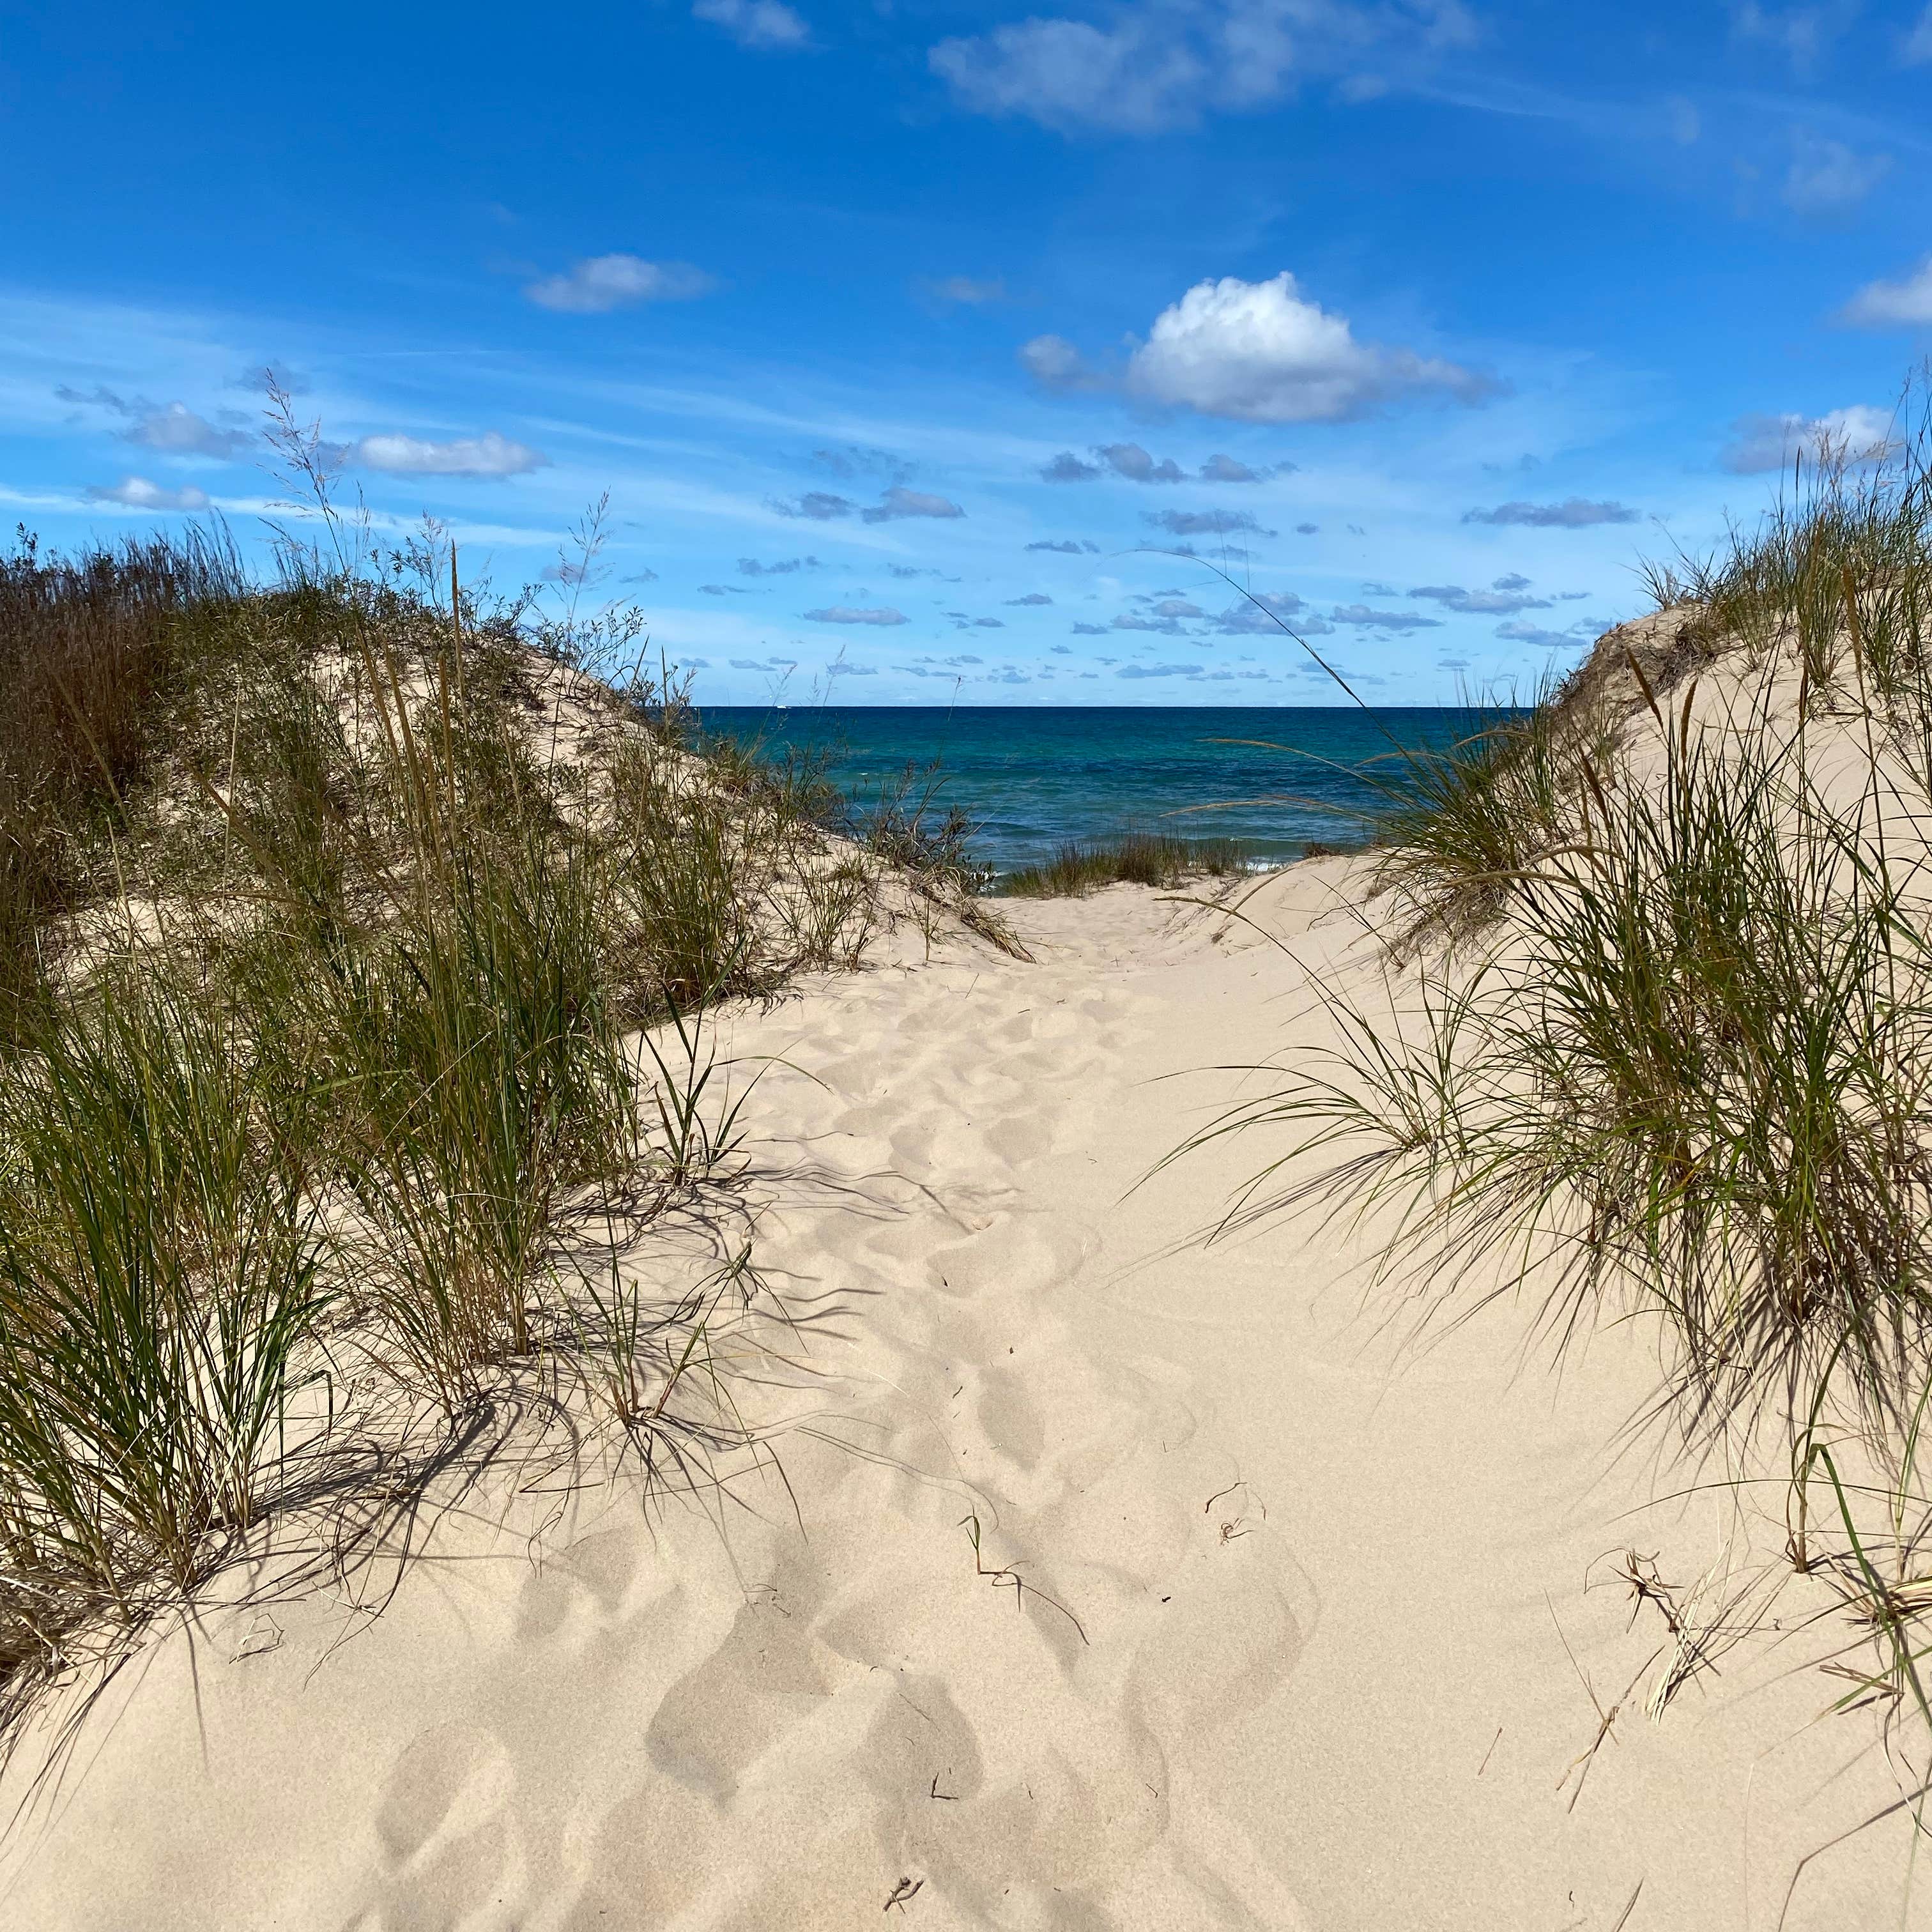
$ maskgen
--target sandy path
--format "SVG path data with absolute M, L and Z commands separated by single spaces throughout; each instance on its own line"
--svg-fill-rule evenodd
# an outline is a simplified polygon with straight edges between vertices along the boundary
M 277 1607 L 271 1648 L 220 1617 L 153 1645 L 93 1720 L 58 1795 L 14 1840 L 0 1924 L 25 1928 L 583 1928 L 848 1927 L 901 1916 L 936 1927 L 1769 1928 L 1798 1859 L 1896 1795 L 1863 1718 L 1813 1721 L 1835 1690 L 1794 1644 L 1734 1651 L 1652 1724 L 1640 1708 L 1661 1627 L 1640 1620 L 1602 1559 L 1633 1543 L 1688 1583 L 1723 1547 L 1719 1500 L 1640 1508 L 1685 1473 L 1607 1447 L 1654 1372 L 1640 1332 L 1606 1334 L 1557 1382 L 1503 1306 L 1424 1354 L 1398 1351 L 1362 1314 L 1356 1232 L 1307 1225 L 1211 1251 L 1177 1245 L 1258 1153 L 1232 1146 L 1128 1192 L 1232 1080 L 1159 1077 L 1254 1057 L 1308 1021 L 1296 969 L 1278 952 L 1119 890 L 1084 904 L 1022 909 L 1033 967 L 956 947 L 919 966 L 834 980 L 733 1029 L 736 1052 L 786 1054 L 754 1098 L 766 1196 L 756 1253 L 772 1279 L 842 1311 L 812 1343 L 820 1430 L 783 1446 L 803 1531 L 769 1484 L 723 1540 L 692 1510 L 647 1528 L 629 1495 L 586 1490 L 532 1552 L 523 1522 L 452 1522 L 376 1619 L 326 1594 Z M 1784 1922 L 1794 1928 L 1932 1922 L 1906 1889 L 1906 1845 L 1895 1820 L 1816 1862 Z M 1260 908 L 1307 958 L 1338 956 L 1353 928 L 1310 920 L 1351 878 L 1325 862 L 1269 888 Z M 1599 1731 L 1585 1674 L 1616 1720 L 1573 1809 L 1559 1780 Z M 979 1521 L 985 1567 L 1016 1566 L 1026 1588 L 977 1573 L 966 1518 Z

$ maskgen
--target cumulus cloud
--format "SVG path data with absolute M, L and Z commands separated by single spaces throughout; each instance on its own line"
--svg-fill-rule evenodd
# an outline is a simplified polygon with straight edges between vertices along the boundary
M 863 521 L 872 524 L 903 518 L 958 519 L 965 514 L 960 506 L 941 496 L 915 490 L 896 484 L 884 492 L 879 506 L 866 508 L 861 513 Z
M 692 12 L 694 19 L 720 26 L 742 46 L 758 51 L 789 51 L 802 48 L 808 44 L 809 31 L 803 18 L 782 0 L 694 0 Z
M 1259 422 L 1336 422 L 1358 417 L 1402 392 L 1435 391 L 1473 404 L 1495 392 L 1495 383 L 1453 363 L 1355 340 L 1349 322 L 1300 296 L 1293 274 L 1284 272 L 1267 282 L 1249 283 L 1234 277 L 1202 281 L 1162 313 L 1130 361 L 1126 385 L 1132 393 L 1159 404 L 1191 407 L 1204 414 Z
M 1855 463 L 1879 460 L 1892 446 L 1893 422 L 1889 412 L 1862 404 L 1850 406 L 1813 418 L 1796 414 L 1747 416 L 1733 426 L 1732 439 L 1720 454 L 1724 467 L 1735 473 L 1750 474 L 1782 469 L 1800 453 L 1813 458 L 1827 451 Z
M 1896 281 L 1874 280 L 1858 290 L 1841 312 L 1841 320 L 1854 325 L 1875 328 L 1918 327 L 1932 323 L 1932 256 L 1928 256 L 1914 272 Z
M 1498 580 L 1499 586 L 1506 581 L 1510 587 L 1472 590 L 1454 585 L 1420 586 L 1409 590 L 1408 597 L 1435 601 L 1451 610 L 1471 614 L 1509 615 L 1525 609 L 1550 608 L 1550 600 L 1524 595 L 1520 587 L 1528 580 L 1514 578 Z
M 1077 482 L 1092 480 L 1108 472 L 1130 481 L 1143 484 L 1179 484 L 1187 480 L 1185 473 L 1172 458 L 1156 459 L 1142 446 L 1130 442 L 1094 447 L 1092 462 L 1083 460 L 1070 451 L 1059 453 L 1039 472 L 1043 480 L 1054 482 Z
M 896 608 L 834 606 L 807 611 L 802 614 L 808 620 L 828 623 L 880 626 L 896 626 L 909 622 L 905 615 Z
M 1576 528 L 1603 524 L 1634 523 L 1640 516 L 1636 510 L 1616 502 L 1592 500 L 1572 497 L 1558 503 L 1541 505 L 1522 501 L 1508 502 L 1492 508 L 1474 508 L 1465 512 L 1461 520 L 1466 524 Z
M 1104 26 L 1065 17 L 1033 17 L 974 36 L 948 38 L 931 49 L 928 64 L 966 110 L 993 116 L 1026 118 L 1062 132 L 1091 128 L 1137 134 L 1192 123 L 1206 111 L 1250 111 L 1279 99 L 1303 79 L 1340 77 L 1349 98 L 1362 98 L 1382 87 L 1387 72 L 1416 66 L 1444 50 L 1468 44 L 1476 29 L 1460 0 L 1402 0 L 1374 6 L 1348 0 L 1134 0 L 1114 9 Z
M 1841 141 L 1808 136 L 1801 139 L 1786 175 L 1782 193 L 1786 204 L 1803 217 L 1822 219 L 1841 216 L 1856 208 L 1886 176 L 1892 165 L 1890 156 L 1861 156 Z
M 1118 678 L 1140 679 L 1198 675 L 1204 668 L 1200 664 L 1131 664 L 1122 667 L 1114 673 Z
M 1201 281 L 1159 315 L 1118 380 L 1087 366 L 1073 346 L 1058 338 L 1040 338 L 1022 350 L 1022 362 L 1049 388 L 1120 386 L 1138 400 L 1232 420 L 1273 424 L 1352 421 L 1402 395 L 1436 394 L 1474 405 L 1498 392 L 1493 380 L 1445 360 L 1356 340 L 1348 321 L 1301 296 L 1293 274 L 1285 271 L 1269 280 L 1251 284 L 1234 276 Z
M 541 278 L 525 286 L 526 297 L 541 308 L 562 313 L 602 313 L 651 302 L 687 300 L 702 296 L 718 286 L 714 278 L 687 263 L 655 263 L 627 254 L 616 253 L 577 260 L 567 271 Z
M 220 427 L 178 401 L 159 406 L 141 397 L 125 397 L 101 386 L 86 393 L 64 386 L 55 392 L 59 400 L 82 407 L 102 410 L 124 418 L 125 426 L 116 433 L 122 441 L 162 454 L 231 458 L 248 448 L 256 440 L 254 434 L 237 427 Z M 228 418 L 231 425 L 242 420 L 230 412 Z
M 1172 458 L 1157 460 L 1138 443 L 1128 442 L 1100 446 L 1096 452 L 1114 473 L 1130 481 L 1146 484 L 1172 484 L 1185 481 L 1184 473 Z
M 1318 524 L 1312 522 L 1304 522 L 1296 525 L 1297 533 L 1306 536 L 1310 536 L 1318 533 L 1320 527 Z
M 1070 451 L 1060 452 L 1040 469 L 1040 474 L 1042 481 L 1054 483 L 1076 483 L 1096 479 L 1103 473 L 1100 465 L 1086 462 Z
M 1190 512 L 1169 509 L 1157 512 L 1143 512 L 1143 520 L 1175 536 L 1222 535 L 1247 531 L 1264 536 L 1274 536 L 1276 532 L 1264 530 L 1250 512 L 1219 510 Z
M 131 474 L 113 485 L 88 486 L 85 493 L 87 500 L 154 512 L 196 512 L 209 508 L 210 499 L 203 490 L 191 484 L 170 488 Z
M 1334 621 L 1356 627 L 1377 629 L 1389 632 L 1405 632 L 1420 628 L 1439 628 L 1442 620 L 1412 612 L 1380 610 L 1358 603 L 1334 608 L 1329 614 Z
M 1072 626 L 1072 634 L 1090 636 L 1103 636 L 1107 634 L 1107 626 L 1077 621 Z
M 1024 547 L 1026 550 L 1067 554 L 1098 554 L 1099 546 L 1090 541 L 1054 540 L 1040 539 L 1029 542 Z
M 1035 592 L 1005 601 L 1009 606 L 1043 606 L 1051 604 L 1054 600 L 1047 594 Z
M 823 491 L 809 491 L 794 500 L 768 500 L 770 507 L 784 516 L 817 520 L 828 520 L 852 515 L 857 506 L 849 498 Z
M 741 574 L 754 577 L 793 574 L 822 567 L 815 554 L 766 562 L 754 558 L 740 557 L 736 566 Z

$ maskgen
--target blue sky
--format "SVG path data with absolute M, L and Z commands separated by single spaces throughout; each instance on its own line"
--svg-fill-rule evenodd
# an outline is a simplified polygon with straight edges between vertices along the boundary
M 251 542 L 279 493 L 260 443 L 261 369 L 280 370 L 382 528 L 434 513 L 500 589 L 538 579 L 589 502 L 610 494 L 598 595 L 634 598 L 710 703 L 824 693 L 856 703 L 1324 703 L 1334 693 L 1197 557 L 1218 560 L 1384 703 L 1437 702 L 1468 683 L 1529 680 L 1642 604 L 1630 566 L 1644 553 L 1704 547 L 1767 500 L 1781 458 L 1828 429 L 1870 442 L 1932 338 L 1932 6 L 1700 0 L 1612 8 L 1453 0 L 632 0 L 627 6 L 444 7 L 313 16 L 107 4 L 8 11 L 0 32 L 0 124 L 13 189 L 0 284 L 0 510 L 62 544 L 219 511 Z

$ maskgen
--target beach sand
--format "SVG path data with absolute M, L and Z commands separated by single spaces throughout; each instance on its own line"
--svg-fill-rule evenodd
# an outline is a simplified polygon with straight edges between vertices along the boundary
M 1030 964 L 960 937 L 728 1021 L 730 1052 L 778 1056 L 751 1097 L 758 1267 L 810 1315 L 797 1343 L 810 1371 L 746 1396 L 775 1420 L 785 1480 L 750 1475 L 731 1504 L 671 1499 L 648 1516 L 628 1479 L 521 1496 L 487 1480 L 436 1522 L 377 1615 L 334 1588 L 206 1616 L 152 1638 L 104 1691 L 63 1757 L 46 1755 L 58 1697 L 16 1750 L 0 1796 L 22 1810 L 9 1843 L 0 1924 L 25 1929 L 340 1928 L 340 1932 L 589 1932 L 589 1928 L 1834 1928 L 1928 1923 L 1901 1816 L 1833 1842 L 1899 1796 L 1872 1712 L 1822 1715 L 1846 1687 L 1816 1664 L 1855 1634 L 1802 1594 L 1681 1688 L 1654 1722 L 1643 1706 L 1670 1651 L 1664 1622 L 1616 1574 L 1633 1548 L 1682 1595 L 1729 1557 L 1736 1580 L 1775 1552 L 1770 1527 L 1741 1542 L 1732 1494 L 1631 1420 L 1658 1387 L 1658 1336 L 1641 1322 L 1608 1327 L 1558 1362 L 1508 1298 L 1421 1342 L 1398 1294 L 1369 1278 L 1378 1229 L 1338 1207 L 1210 1247 L 1191 1239 L 1274 1148 L 1257 1137 L 1224 1142 L 1148 1180 L 1148 1170 L 1245 1087 L 1230 1067 L 1324 1034 L 1309 969 L 1376 974 L 1360 862 L 1328 859 L 1276 876 L 1246 909 L 1281 944 L 1134 888 L 1012 910 Z

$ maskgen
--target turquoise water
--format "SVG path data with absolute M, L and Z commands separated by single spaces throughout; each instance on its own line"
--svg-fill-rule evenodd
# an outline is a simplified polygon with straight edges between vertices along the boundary
M 712 706 L 702 714 L 706 732 L 764 744 L 772 755 L 794 747 L 821 748 L 830 755 L 831 777 L 863 806 L 910 764 L 940 767 L 941 804 L 958 806 L 978 826 L 974 851 L 1000 872 L 1040 860 L 1066 838 L 1102 837 L 1136 826 L 1192 837 L 1217 834 L 1240 838 L 1259 859 L 1298 857 L 1308 841 L 1347 844 L 1365 838 L 1375 791 L 1359 772 L 1400 774 L 1391 741 L 1413 749 L 1441 744 L 1470 730 L 1474 721 L 1466 710 L 1396 708 L 1368 715 L 1356 709 L 818 707 L 787 711 Z

